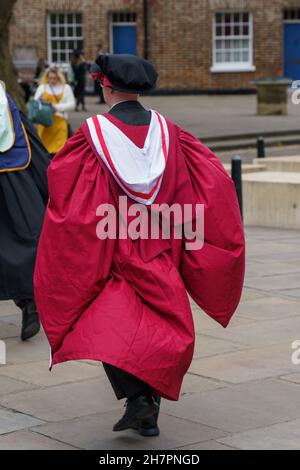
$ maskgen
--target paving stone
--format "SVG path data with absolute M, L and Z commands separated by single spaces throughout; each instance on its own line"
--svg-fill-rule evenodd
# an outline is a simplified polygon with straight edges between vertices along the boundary
M 270 256 L 277 253 L 289 255 L 293 250 L 293 244 L 289 240 L 284 243 L 280 243 L 276 240 L 270 240 L 265 242 L 253 240 L 249 243 L 247 243 L 247 239 L 246 237 L 247 251 L 247 255 L 253 262 L 254 258 L 253 257 L 261 256 L 261 261 L 265 261 Z M 249 176 L 252 177 L 252 175 Z
M 266 227 L 262 227 L 246 226 L 245 230 L 247 238 L 251 237 L 257 240 L 262 240 L 268 243 L 269 241 L 273 240 L 277 241 L 281 239 L 287 240 L 288 239 L 293 239 L 297 237 L 298 231 L 290 229 L 283 229 Z
M 274 320 L 281 319 L 292 316 L 298 316 L 300 311 L 300 302 L 293 300 L 289 300 L 276 297 L 267 297 L 265 298 L 257 299 L 255 300 L 245 301 L 240 304 L 236 313 L 238 316 L 250 318 L 255 321 L 260 320 Z
M 265 346 L 269 346 L 286 342 L 287 348 L 296 340 L 299 339 L 300 325 L 300 315 L 276 320 L 276 322 L 271 320 L 267 321 L 260 321 L 258 326 L 257 322 L 251 323 L 244 325 L 231 326 L 225 330 L 219 329 L 214 329 L 209 331 L 209 335 L 218 338 L 224 339 L 235 342 L 237 344 L 243 344 L 253 348 L 257 347 L 260 348 Z
M 199 376 L 189 372 L 184 377 L 182 388 L 181 391 L 181 395 L 197 393 L 220 388 L 227 386 L 228 385 L 218 380 L 214 380 Z
M 181 397 L 181 401 L 175 402 L 162 401 L 162 411 L 166 413 L 186 419 L 189 419 L 202 424 L 229 432 L 239 432 L 258 428 L 298 418 L 300 418 L 300 386 L 279 380 L 272 379 L 238 385 L 211 391 Z
M 189 371 L 195 374 L 237 384 L 250 381 L 278 376 L 282 374 L 287 374 L 294 371 L 296 372 L 299 366 L 293 365 L 291 359 L 292 350 L 290 344 L 284 343 L 264 348 L 234 352 L 193 361 Z
M 40 361 L 38 362 L 33 362 L 26 364 L 21 364 L 10 366 L 3 368 L 0 367 L 0 374 L 10 377 L 17 378 L 29 383 L 41 386 L 52 386 L 65 383 L 72 382 L 84 381 L 106 375 L 101 364 L 96 367 L 83 363 L 72 361 L 57 365 L 53 367 L 51 373 L 49 370 L 49 361 Z
M 21 317 L 21 312 L 19 308 L 11 301 L 0 301 L 0 317 L 3 316 L 7 316 L 9 315 L 18 313 Z
M 19 312 L 17 313 L 12 313 L 9 315 L 3 315 L 0 317 L 0 321 L 7 324 L 14 325 L 19 328 L 19 332 L 21 329 L 22 321 L 22 317 L 20 313 Z M 1 301 L 0 304 L 1 306 Z
M 45 360 L 49 362 L 49 345 L 47 341 L 43 332 L 40 332 L 38 335 L 29 340 L 24 342 L 17 338 L 10 338 L 5 341 L 6 345 L 6 353 L 7 365 L 17 364 L 21 364 L 38 361 Z
M 300 273 L 284 274 L 279 274 L 264 276 L 256 277 L 252 277 L 247 280 L 245 285 L 251 288 L 270 291 L 282 290 L 287 289 L 300 289 Z
M 159 422 L 161 433 L 159 437 L 155 437 L 150 439 L 146 439 L 133 430 L 117 433 L 112 433 L 112 428 L 115 422 L 120 418 L 121 413 L 120 410 L 93 415 L 57 423 L 53 423 L 33 428 L 35 432 L 38 432 L 83 449 L 94 450 L 101 450 L 108 449 L 112 450 L 149 449 L 172 449 L 185 444 L 210 440 L 225 437 L 226 433 L 197 423 L 166 415 L 161 413 Z
M 263 298 L 267 295 L 265 293 L 258 290 L 247 288 L 247 286 L 244 286 L 242 293 L 241 300 L 241 302 L 248 300 L 253 300 L 261 298 Z
M 299 372 L 291 374 L 290 374 L 280 377 L 281 379 L 286 381 L 298 384 L 300 384 L 300 372 Z M 298 365 L 298 370 L 300 371 L 300 365 Z
M 294 273 L 300 273 L 300 265 L 294 265 L 289 263 L 279 262 L 269 263 L 247 262 L 246 265 L 246 279 L 254 277 L 261 277 L 273 275 L 289 274 Z
M 91 380 L 84 382 L 62 385 L 26 392 L 17 393 L 10 396 L 0 397 L 0 405 L 11 408 L 47 421 L 57 421 L 105 411 L 113 409 L 122 409 L 123 403 L 116 400 L 107 378 L 101 378 L 97 380 Z
M 295 262 L 299 265 L 300 257 L 298 251 L 296 247 L 293 249 L 292 245 L 291 248 L 289 252 L 281 252 L 280 250 L 273 253 L 268 254 L 268 256 L 262 257 L 262 256 L 257 254 L 257 255 L 251 257 L 251 260 L 254 261 L 266 263 L 275 263 L 282 262 L 286 263 Z
M 239 449 L 246 450 L 299 450 L 300 446 L 300 419 L 292 421 L 278 424 L 271 426 L 265 427 L 251 431 L 241 433 L 219 440 L 225 444 L 231 446 L 231 445 Z
M 19 431 L 13 432 L 0 436 L 0 450 L 76 450 L 76 448 L 72 446 L 59 442 L 51 438 L 46 437 L 36 433 L 28 431 Z
M 235 450 L 235 448 L 224 444 L 222 442 L 218 442 L 214 440 L 210 440 L 208 441 L 194 444 L 181 447 L 178 447 L 177 450 L 187 451 L 198 450 Z
M 3 322 L 0 321 L 0 340 L 5 340 L 9 338 L 18 338 L 20 335 L 20 329 L 14 325 Z
M 224 328 L 220 324 L 210 317 L 198 307 L 193 306 L 192 309 L 194 324 L 196 334 L 206 334 L 212 330 L 217 330 L 224 331 Z M 237 314 L 232 317 L 230 324 L 230 327 L 238 325 L 246 325 L 256 320 L 255 319 L 242 317 Z
M 0 375 L 0 396 L 8 395 L 19 392 L 28 390 L 32 390 L 37 388 L 35 385 L 29 384 L 20 380 L 16 380 L 9 377 L 2 376 Z M 1 374 L 2 370 L 2 366 L 0 366 L 0 374 Z
M 197 333 L 196 337 L 194 353 L 193 360 L 219 355 L 243 349 L 246 347 L 232 342 L 221 339 L 216 339 L 210 336 L 202 335 Z
M 291 299 L 296 299 L 300 300 L 300 289 L 298 288 L 294 288 L 296 289 L 277 290 L 275 294 L 279 295 L 284 298 Z M 300 265 L 300 260 L 299 263 Z
M 36 426 L 40 424 L 44 424 L 44 421 L 40 420 L 24 414 L 3 408 L 0 408 L 0 434 L 3 434 L 22 429 L 32 426 Z

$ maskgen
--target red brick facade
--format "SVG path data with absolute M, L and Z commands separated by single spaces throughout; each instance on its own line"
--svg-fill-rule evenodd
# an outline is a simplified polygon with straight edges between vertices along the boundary
M 279 75 L 283 73 L 284 59 L 283 42 L 284 8 L 300 8 L 300 0 L 148 0 L 149 58 L 157 67 L 160 76 L 159 89 L 175 90 L 239 89 L 252 87 L 251 81 L 258 77 Z M 102 41 L 105 51 L 111 51 L 110 26 L 112 12 L 136 12 L 137 42 L 137 54 L 144 55 L 144 0 L 17 0 L 11 27 L 11 47 L 14 57 L 20 60 L 23 54 L 33 54 L 37 57 L 47 57 L 47 16 L 49 12 L 64 11 L 79 12 L 83 14 L 84 47 L 88 58 L 93 59 L 97 51 L 97 44 Z M 253 21 L 253 59 L 254 71 L 218 72 L 210 71 L 213 64 L 213 20 L 216 12 L 232 12 L 246 11 L 251 13 Z

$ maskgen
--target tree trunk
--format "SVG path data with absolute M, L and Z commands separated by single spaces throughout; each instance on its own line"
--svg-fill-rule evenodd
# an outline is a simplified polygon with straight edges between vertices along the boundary
M 7 91 L 11 96 L 17 105 L 19 107 L 23 110 L 25 109 L 25 105 L 23 96 L 23 92 L 17 81 L 17 74 L 13 64 L 9 49 L 9 23 L 12 16 L 13 7 L 17 0 L 1 0 L 0 30 L 0 80 L 4 81 Z

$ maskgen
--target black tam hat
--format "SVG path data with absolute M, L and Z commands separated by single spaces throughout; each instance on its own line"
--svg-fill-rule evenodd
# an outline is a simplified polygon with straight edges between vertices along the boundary
M 155 88 L 158 75 L 153 65 L 148 61 L 135 55 L 127 54 L 100 54 L 96 62 L 100 70 L 101 75 L 108 79 L 108 81 L 113 89 L 121 92 L 138 94 L 149 92 Z

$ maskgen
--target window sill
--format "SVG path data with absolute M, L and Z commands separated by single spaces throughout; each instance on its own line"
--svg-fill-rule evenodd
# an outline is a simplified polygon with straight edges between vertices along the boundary
M 236 73 L 249 72 L 253 72 L 257 71 L 255 66 L 245 65 L 215 65 L 210 68 L 210 72 L 213 73 Z

